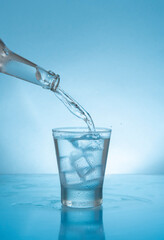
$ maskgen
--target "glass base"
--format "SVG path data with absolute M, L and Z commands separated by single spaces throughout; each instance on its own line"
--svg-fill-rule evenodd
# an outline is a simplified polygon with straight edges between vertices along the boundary
M 102 187 L 101 187 L 94 189 L 83 189 L 85 190 L 79 189 L 75 189 L 61 187 L 61 200 L 62 204 L 68 207 L 77 208 L 90 208 L 98 206 L 102 204 Z

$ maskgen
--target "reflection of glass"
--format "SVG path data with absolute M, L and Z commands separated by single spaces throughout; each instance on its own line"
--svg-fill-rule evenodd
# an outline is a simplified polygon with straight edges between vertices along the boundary
M 53 129 L 53 134 L 58 164 L 60 178 L 61 188 L 61 200 L 62 204 L 70 207 L 79 208 L 83 208 L 96 207 L 102 203 L 102 192 L 105 170 L 108 150 L 111 132 L 111 129 L 98 128 L 94 131 L 90 131 L 86 128 L 65 128 L 61 129 Z
M 101 206 L 98 207 L 90 209 L 77 209 L 69 208 L 64 206 L 62 207 L 61 216 L 61 222 L 59 236 L 58 240 L 93 240 L 105 240 L 104 228 L 103 227 L 102 215 L 103 211 Z

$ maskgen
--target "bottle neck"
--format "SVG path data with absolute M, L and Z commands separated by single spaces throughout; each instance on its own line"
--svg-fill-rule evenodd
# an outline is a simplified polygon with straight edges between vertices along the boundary
M 24 58 L 9 50 L 3 42 L 4 41 L 0 40 L 0 72 L 4 73 L 5 74 L 10 75 L 23 80 L 42 86 L 43 88 L 50 89 L 54 91 L 55 91 L 59 84 L 60 80 L 60 75 L 56 74 L 51 71 L 47 71 L 42 68 L 38 66 L 34 63 Z

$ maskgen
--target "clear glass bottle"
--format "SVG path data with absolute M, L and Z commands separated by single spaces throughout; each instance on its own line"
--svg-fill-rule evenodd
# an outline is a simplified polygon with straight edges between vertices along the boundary
M 54 91 L 56 90 L 59 84 L 60 80 L 60 75 L 56 74 L 51 71 L 47 71 L 40 67 L 34 63 L 20 56 L 8 49 L 2 40 L 0 38 L 0 72 L 16 77 L 21 79 L 38 85 L 43 87 L 44 88 Z

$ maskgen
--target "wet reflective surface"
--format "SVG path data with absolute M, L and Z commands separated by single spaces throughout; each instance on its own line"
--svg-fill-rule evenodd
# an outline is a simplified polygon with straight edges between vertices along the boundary
M 93 209 L 73 209 L 66 207 L 62 207 L 61 214 L 61 222 L 60 227 L 59 238 L 60 240 L 69 239 L 84 239 L 88 240 L 92 239 L 99 240 L 104 240 L 105 236 L 103 227 L 102 214 L 102 207 L 97 207 Z
M 62 240 L 67 239 L 101 239 L 99 240 L 108 239 L 116 240 L 129 239 L 147 239 L 164 240 L 164 175 L 155 176 L 147 175 L 116 175 L 106 176 L 104 187 L 104 201 L 103 206 L 92 209 L 72 209 L 60 206 L 60 189 L 59 180 L 57 175 L 0 175 L 0 239 L 4 240 L 9 239 L 24 240 L 28 239 L 32 240 L 53 239 L 58 239 Z

